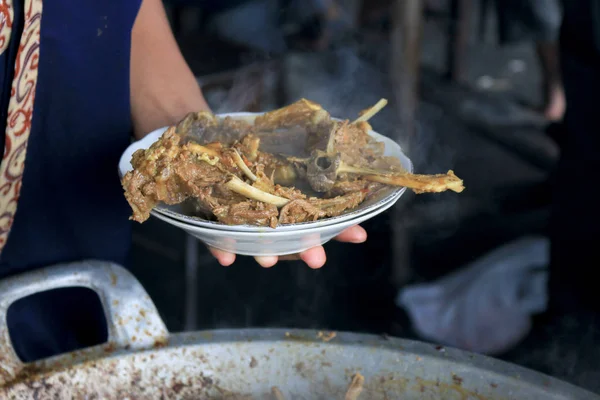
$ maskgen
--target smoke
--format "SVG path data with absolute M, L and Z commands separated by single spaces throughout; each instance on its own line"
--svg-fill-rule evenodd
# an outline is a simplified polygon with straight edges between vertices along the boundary
M 216 114 L 246 111 L 251 108 L 263 110 L 265 101 L 265 95 L 271 92 L 270 87 L 272 84 L 274 71 L 271 65 L 266 62 L 254 62 L 248 66 L 235 72 L 230 73 L 226 80 L 230 82 L 230 88 L 225 85 L 209 90 L 205 90 L 205 97 L 213 112 L 218 113 Z
M 281 61 L 273 62 L 272 66 L 282 65 L 284 93 L 283 104 L 289 104 L 301 98 L 306 98 L 320 104 L 334 116 L 345 119 L 354 119 L 360 111 L 374 104 L 381 98 L 388 98 L 389 104 L 370 121 L 374 130 L 397 141 L 413 162 L 416 173 L 430 174 L 443 173 L 456 168 L 456 149 L 460 147 L 463 126 L 440 107 L 426 101 L 419 102 L 415 134 L 410 140 L 410 148 L 408 148 L 409 138 L 401 128 L 397 105 L 394 99 L 390 75 L 386 67 L 388 64 L 384 50 L 378 53 L 371 47 L 368 53 L 369 61 L 359 55 L 361 44 L 355 41 L 333 51 L 317 53 L 290 53 Z M 274 68 L 268 68 L 261 82 L 253 71 L 260 68 L 251 67 L 238 73 L 230 90 L 224 90 L 208 100 L 216 112 L 242 111 L 258 97 L 262 97 L 261 110 L 273 109 L 282 105 L 276 103 L 273 95 L 278 71 Z M 444 228 L 444 236 L 452 234 L 464 212 L 460 202 L 466 201 L 465 196 L 452 193 L 418 195 L 414 212 L 400 214 L 396 224 L 413 226 L 433 223 Z
M 358 57 L 355 50 L 351 47 L 346 47 L 326 53 L 298 53 L 289 55 L 285 61 L 286 76 L 285 85 L 289 103 L 303 97 L 319 103 L 335 117 L 351 119 L 355 118 L 360 111 L 374 104 L 382 97 L 391 98 L 391 92 L 386 83 L 387 75 Z M 389 122 L 390 107 L 381 112 L 374 120 L 379 128 L 381 122 Z M 380 132 L 394 138 L 394 133 Z M 392 128 L 389 123 L 383 128 Z
M 301 53 L 288 56 L 285 63 L 286 77 L 287 104 L 303 97 L 319 103 L 335 117 L 350 119 L 355 118 L 360 110 L 364 109 L 375 103 L 382 97 L 390 101 L 387 107 L 374 117 L 370 122 L 374 130 L 395 140 L 404 150 L 413 162 L 416 173 L 431 174 L 444 173 L 451 169 L 455 169 L 456 157 L 463 126 L 449 115 L 441 108 L 425 101 L 419 102 L 415 136 L 410 139 L 410 148 L 408 147 L 409 137 L 401 128 L 397 104 L 394 99 L 390 76 L 386 67 L 389 63 L 384 55 L 371 54 L 369 58 L 378 60 L 374 62 L 367 61 L 359 55 L 358 44 L 354 43 L 345 47 L 326 53 Z M 439 225 L 446 225 L 445 234 L 450 234 L 455 230 L 461 211 L 460 203 L 464 197 L 449 193 L 443 193 L 438 195 L 432 194 L 419 195 L 416 201 L 417 213 L 401 213 L 396 224 L 421 225 L 434 222 Z

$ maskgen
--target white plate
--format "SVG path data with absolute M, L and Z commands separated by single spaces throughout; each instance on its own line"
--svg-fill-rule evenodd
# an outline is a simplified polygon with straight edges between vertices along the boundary
M 305 229 L 297 230 L 278 231 L 271 229 L 271 233 L 257 232 L 241 232 L 220 230 L 195 226 L 181 222 L 159 213 L 153 215 L 165 222 L 182 229 L 189 234 L 195 237 L 207 245 L 225 251 L 246 256 L 280 256 L 299 253 L 309 249 L 326 243 L 338 235 L 347 228 L 361 223 L 385 211 L 394 205 L 396 201 L 390 201 L 381 207 L 377 208 L 354 219 L 344 221 L 336 224 L 322 225 L 312 224 L 312 226 Z
M 357 208 L 348 211 L 339 216 L 321 219 L 317 221 L 279 225 L 275 229 L 266 227 L 258 227 L 250 225 L 227 225 L 219 222 L 206 220 L 200 217 L 184 214 L 181 205 L 168 205 L 160 204 L 152 210 L 151 214 L 157 217 L 161 214 L 177 220 L 186 224 L 205 228 L 239 232 L 253 232 L 268 233 L 307 229 L 317 225 L 321 226 L 335 224 L 354 219 L 385 205 L 389 202 L 395 203 L 407 188 L 399 188 L 389 187 L 383 189 L 376 195 L 360 204 Z M 140 149 L 147 149 L 156 141 L 157 141 L 167 128 L 160 128 L 149 134 L 142 139 L 131 144 L 122 155 L 119 164 L 119 170 L 121 177 L 132 169 L 131 160 L 133 153 Z M 385 155 L 398 158 L 407 172 L 413 172 L 413 166 L 411 161 L 402 151 L 399 145 L 390 139 L 371 130 L 369 134 L 378 141 L 385 142 Z M 230 117 L 236 119 L 242 119 L 252 122 L 255 117 L 262 113 L 230 113 L 217 115 L 221 118 Z

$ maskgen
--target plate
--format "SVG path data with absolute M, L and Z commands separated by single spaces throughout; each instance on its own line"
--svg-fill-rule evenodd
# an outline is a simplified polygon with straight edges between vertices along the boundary
M 300 253 L 314 247 L 327 243 L 347 228 L 361 223 L 382 213 L 394 205 L 400 196 L 397 196 L 395 201 L 390 201 L 384 205 L 360 216 L 354 219 L 343 221 L 339 223 L 326 225 L 311 224 L 312 226 L 302 229 L 282 231 L 271 229 L 271 233 L 259 232 L 253 232 L 227 231 L 190 225 L 157 212 L 154 216 L 167 223 L 184 230 L 187 233 L 195 237 L 207 245 L 221 250 L 244 256 L 280 256 Z
M 321 219 L 313 222 L 305 222 L 293 224 L 283 224 L 273 228 L 248 225 L 228 225 L 215 221 L 210 221 L 201 217 L 186 214 L 182 205 L 169 205 L 161 204 L 155 207 L 150 213 L 155 216 L 164 215 L 183 223 L 204 228 L 229 231 L 270 233 L 306 229 L 316 226 L 322 226 L 340 223 L 357 218 L 383 206 L 392 201 L 395 203 L 407 188 L 387 187 L 380 191 L 376 195 L 366 200 L 357 207 L 338 216 Z M 131 144 L 122 155 L 119 164 L 119 173 L 122 178 L 128 171 L 132 170 L 131 159 L 134 152 L 140 149 L 147 149 L 160 138 L 167 128 L 156 129 L 142 139 Z M 413 173 L 413 165 L 411 161 L 402 151 L 400 146 L 393 140 L 371 130 L 368 135 L 385 144 L 385 155 L 398 158 L 406 171 Z M 230 113 L 216 115 L 220 118 L 230 117 L 234 119 L 241 119 L 252 122 L 254 118 L 262 113 L 245 113 Z

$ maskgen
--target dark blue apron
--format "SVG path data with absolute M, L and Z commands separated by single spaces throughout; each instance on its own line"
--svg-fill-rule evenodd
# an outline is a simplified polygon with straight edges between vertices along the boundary
M 17 208 L 7 241 L 0 255 L 0 278 L 52 264 L 92 258 L 126 264 L 131 241 L 130 210 L 124 198 L 117 171 L 118 159 L 130 141 L 132 130 L 129 83 L 131 31 L 141 0 L 45 0 L 41 17 L 37 85 L 23 174 Z M 93 297 L 86 292 L 71 292 L 65 294 L 51 293 L 42 298 L 18 302 L 9 310 L 9 322 L 13 341 L 21 357 L 27 359 L 43 357 L 52 353 L 70 350 L 74 345 L 91 344 L 103 335 L 103 322 L 98 322 L 96 317 L 102 315 Z M 14 14 L 9 45 L 0 58 L 0 131 L 5 133 L 7 116 L 16 59 L 29 0 L 13 0 Z M 88 324 L 85 333 L 75 325 Z

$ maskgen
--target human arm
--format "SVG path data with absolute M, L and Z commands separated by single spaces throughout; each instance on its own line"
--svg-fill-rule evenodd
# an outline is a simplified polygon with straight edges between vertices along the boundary
M 161 0 L 143 0 L 132 31 L 130 87 L 131 91 L 131 109 L 135 135 L 138 139 L 159 128 L 177 123 L 190 112 L 196 112 L 209 107 L 204 98 L 200 87 L 194 75 L 185 60 L 177 44 L 169 24 L 163 4 Z
M 143 0 L 132 31 L 130 87 L 131 93 L 131 108 L 135 137 L 139 139 L 156 129 L 177 123 L 190 112 L 196 112 L 209 107 L 193 74 L 180 51 L 172 32 L 161 0 Z M 324 249 L 320 246 L 302 253 L 298 256 L 311 268 L 320 268 L 326 261 Z M 366 233 L 361 227 L 352 227 L 336 238 L 341 241 L 357 243 L 366 241 Z M 235 255 L 217 250 L 210 249 L 221 265 L 227 266 L 235 262 Z M 278 257 L 259 257 L 255 260 L 264 267 L 271 267 L 277 263 Z

